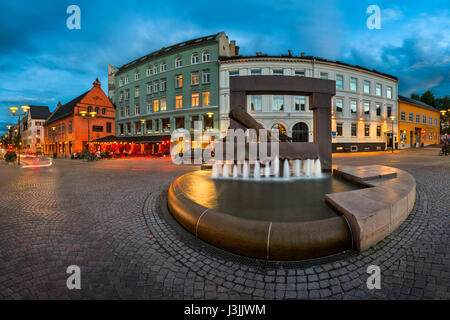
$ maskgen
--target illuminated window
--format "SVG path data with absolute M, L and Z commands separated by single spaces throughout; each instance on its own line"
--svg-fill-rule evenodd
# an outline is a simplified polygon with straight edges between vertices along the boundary
M 210 92 L 203 92 L 202 95 L 202 102 L 203 106 L 209 106 L 210 104 Z
M 158 112 L 159 110 L 159 100 L 154 100 L 153 103 L 153 110 L 154 112 Z
M 177 75 L 176 78 L 176 88 L 182 88 L 183 82 L 183 77 L 180 73 L 180 75 Z
M 177 95 L 176 98 L 176 109 L 182 109 L 183 101 L 183 96 L 181 95 Z
M 202 55 L 202 61 L 205 62 L 209 62 L 210 60 L 210 55 L 209 51 L 204 51 Z
M 165 111 L 166 109 L 166 100 L 167 99 L 164 98 L 160 99 L 160 109 L 161 111 Z
M 199 93 L 192 93 L 191 102 L 191 106 L 194 107 L 198 107 L 199 105 Z
M 343 124 L 344 123 L 340 122 L 336 124 L 336 135 L 339 136 L 343 136 Z
M 198 53 L 193 53 L 191 56 L 191 64 L 198 64 L 199 62 L 199 57 Z
M 366 124 L 364 128 L 364 135 L 367 137 L 371 136 L 370 135 L 370 125 L 368 124 Z
M 197 72 L 192 72 L 191 75 L 191 85 L 198 85 L 199 83 L 199 73 Z

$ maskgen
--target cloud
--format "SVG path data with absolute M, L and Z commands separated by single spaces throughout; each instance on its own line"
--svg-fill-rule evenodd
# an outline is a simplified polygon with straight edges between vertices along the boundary
M 401 10 L 394 8 L 389 8 L 381 10 L 381 19 L 382 23 L 388 21 L 399 20 L 403 18 L 404 16 L 403 12 Z

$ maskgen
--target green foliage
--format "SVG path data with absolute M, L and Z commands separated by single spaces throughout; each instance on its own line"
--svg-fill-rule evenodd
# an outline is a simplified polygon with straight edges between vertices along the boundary
M 442 114 L 442 112 L 440 117 L 441 121 L 441 134 L 446 134 L 444 133 L 450 134 L 450 125 L 446 129 L 442 124 L 446 123 L 450 123 L 450 109 L 450 94 L 440 98 L 436 98 L 433 93 L 429 89 L 420 96 L 419 94 L 411 94 L 411 98 L 425 103 L 429 105 L 434 107 L 439 110 L 445 110 L 446 112 Z
M 85 150 L 81 153 L 80 158 L 82 159 L 86 159 L 88 158 L 90 154 L 89 151 Z
M 434 107 L 436 103 L 435 102 L 435 97 L 433 93 L 429 90 L 427 90 L 427 91 L 423 93 L 420 99 L 420 101 L 421 101 L 429 105 Z
M 22 141 L 21 135 L 17 135 L 13 137 L 12 140 L 12 145 L 17 148 L 18 148 L 20 144 Z
M 9 151 L 11 152 L 7 152 L 4 157 L 6 162 L 15 162 L 17 160 L 17 156 L 15 152 L 13 151 Z

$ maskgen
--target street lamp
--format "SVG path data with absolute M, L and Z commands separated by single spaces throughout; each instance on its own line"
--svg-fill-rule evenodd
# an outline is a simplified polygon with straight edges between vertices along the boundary
M 392 122 L 392 141 L 391 139 L 392 147 L 392 154 L 394 151 L 394 122 L 395 118 L 396 117 L 392 116 L 390 118 Z
M 89 150 L 90 136 L 90 118 L 94 118 L 96 116 L 97 112 L 94 112 L 80 111 L 80 115 L 84 118 L 88 120 L 88 142 L 87 147 L 88 145 L 88 151 L 91 151 Z M 88 115 L 90 116 L 87 116 Z
M 20 137 L 21 133 L 20 132 L 20 118 L 21 116 L 25 116 L 30 108 L 29 106 L 21 106 L 23 113 L 17 113 L 19 109 L 19 108 L 11 105 L 10 110 L 11 111 L 13 116 L 18 116 L 18 136 L 16 137 L 19 137 L 18 150 L 18 165 L 20 165 L 20 144 L 21 146 Z
M 144 128 L 146 121 L 147 120 L 143 119 L 141 121 L 141 126 L 142 136 L 144 136 Z

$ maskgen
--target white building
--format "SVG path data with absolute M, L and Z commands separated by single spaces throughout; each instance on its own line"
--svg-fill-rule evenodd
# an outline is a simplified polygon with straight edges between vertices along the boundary
M 23 148 L 26 152 L 30 152 L 34 153 L 39 152 L 43 152 L 42 147 L 44 144 L 44 130 L 43 126 L 45 121 L 50 115 L 49 106 L 30 106 L 29 110 L 22 121 L 21 133 L 23 144 Z
M 360 67 L 309 56 L 269 56 L 260 54 L 248 58 L 243 56 L 224 58 L 220 59 L 220 85 L 219 89 L 220 127 L 223 134 L 229 125 L 229 76 L 264 75 L 297 76 L 313 77 L 332 80 L 336 80 L 336 95 L 333 99 L 332 122 L 332 130 L 333 152 L 362 151 L 370 151 L 383 150 L 390 144 L 390 134 L 392 130 L 392 122 L 388 117 L 397 115 L 398 79 L 392 76 Z M 262 95 L 255 93 L 247 96 L 247 111 L 268 130 L 275 126 L 292 138 L 296 141 L 311 142 L 313 137 L 313 113 L 309 109 L 309 100 L 307 96 L 284 95 Z M 394 117 L 394 133 L 397 132 L 397 119 Z M 395 133 L 393 139 L 397 141 Z

